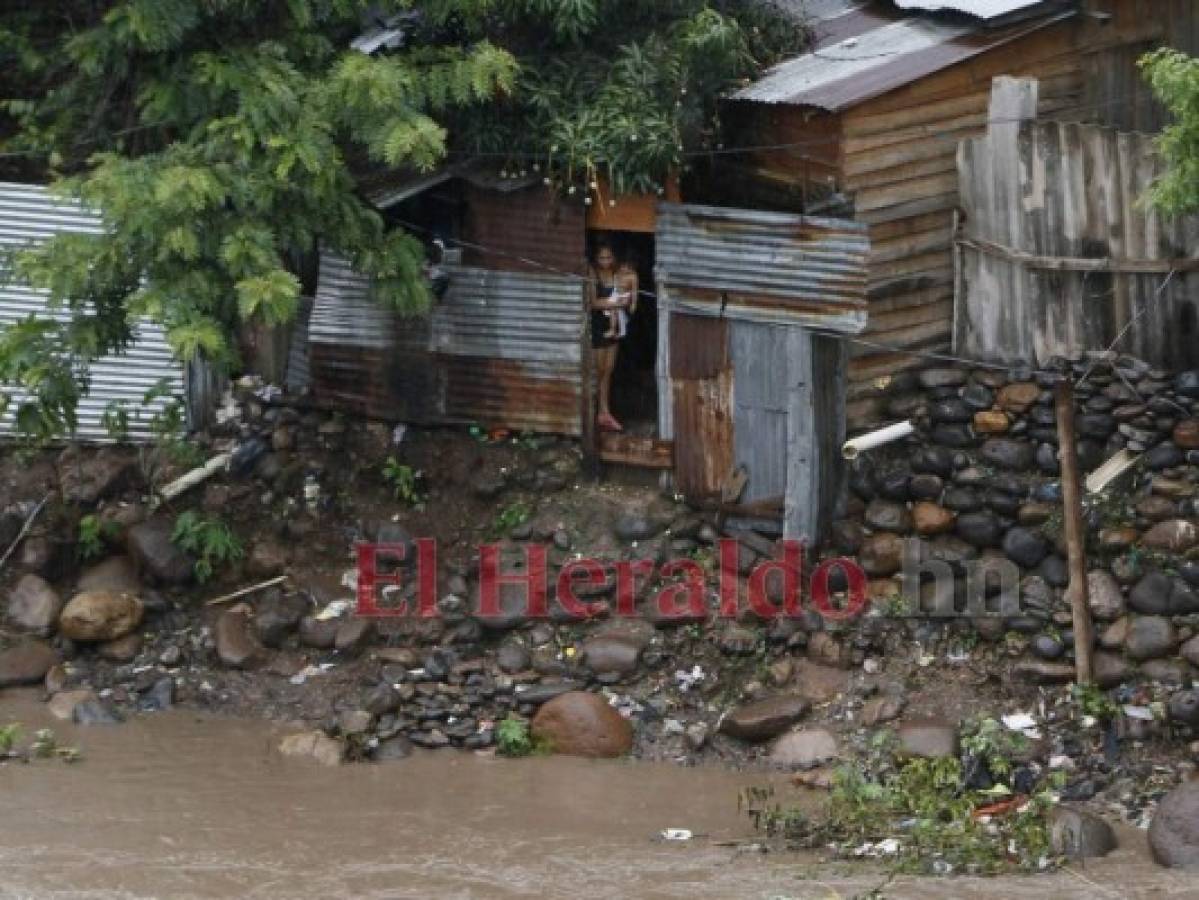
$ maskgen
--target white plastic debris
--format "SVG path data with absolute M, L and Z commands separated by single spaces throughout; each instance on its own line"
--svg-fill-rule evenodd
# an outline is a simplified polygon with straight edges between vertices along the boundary
M 408 427 L 405 423 L 401 423 L 396 425 L 392 433 L 392 442 L 395 446 L 401 444 L 405 437 Z
M 1072 757 L 1062 754 L 1050 756 L 1048 763 L 1050 769 L 1069 771 L 1075 769 L 1075 762 Z
M 1122 710 L 1128 718 L 1149 721 L 1154 720 L 1154 715 L 1152 709 L 1147 706 L 1125 705 Z
M 687 841 L 692 839 L 693 835 L 692 831 L 686 829 L 672 828 L 668 828 L 663 830 L 660 834 L 664 840 L 673 841 Z
M 347 599 L 339 599 L 331 602 L 323 609 L 314 616 L 316 620 L 323 621 L 340 617 L 351 610 L 354 605 L 354 601 Z
M 323 673 L 334 667 L 334 663 L 322 663 L 318 665 L 309 665 L 294 675 L 289 679 L 290 683 L 296 685 L 302 685 L 310 678 Z
M 1037 721 L 1031 714 L 1025 713 L 1016 713 L 1002 716 L 1002 722 L 1009 730 L 1020 731 L 1036 727 Z
M 283 393 L 282 389 L 276 385 L 268 384 L 254 391 L 254 395 L 266 403 L 271 403 L 281 397 Z
M 681 691 L 687 691 L 705 680 L 706 674 L 700 665 L 694 665 L 690 671 L 684 670 L 676 670 L 674 674 L 675 679 Z
M 348 589 L 356 592 L 358 585 L 358 571 L 355 567 L 343 571 L 340 582 L 341 586 Z

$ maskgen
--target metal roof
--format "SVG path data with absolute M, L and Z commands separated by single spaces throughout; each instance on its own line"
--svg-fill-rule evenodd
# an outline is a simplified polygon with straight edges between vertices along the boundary
M 1033 7 L 1046 5 L 1046 0 L 893 0 L 896 6 L 905 10 L 916 10 L 930 12 L 956 12 L 963 13 L 986 20 L 993 20 L 1005 17 L 1015 13 L 1027 11 Z
M 101 421 L 109 402 L 124 401 L 131 412 L 129 430 L 131 439 L 148 440 L 153 437 L 148 426 L 149 417 L 167 405 L 166 397 L 144 408 L 141 399 L 150 388 L 165 378 L 173 395 L 184 395 L 184 366 L 171 352 L 161 327 L 145 319 L 134 323 L 134 341 L 124 353 L 105 356 L 90 365 L 90 392 L 82 399 L 77 410 L 79 425 L 76 438 L 101 442 L 109 437 Z M 0 252 L 34 246 L 59 233 L 100 233 L 100 217 L 75 202 L 53 197 L 44 186 L 0 182 Z M 70 317 L 66 311 L 48 309 L 46 293 L 0 275 L 0 328 L 12 325 L 31 315 L 65 321 Z M 19 403 L 27 396 L 21 391 L 7 391 L 13 399 L 0 422 L 0 435 L 14 434 L 12 420 Z
M 711 315 L 781 324 L 795 324 L 844 333 L 859 333 L 867 324 L 866 282 L 869 241 L 866 226 L 852 221 L 748 210 L 665 203 L 658 206 L 656 257 L 657 285 L 672 309 L 700 315 Z
M 829 111 L 840 111 L 1059 22 L 1076 14 L 1068 11 L 1000 28 L 988 28 L 981 19 L 949 19 L 925 16 L 894 19 L 872 10 L 854 8 L 817 25 L 817 49 L 773 67 L 761 79 L 732 95 L 732 100 L 809 105 Z M 1000 0 L 981 0 L 977 5 L 1001 6 Z M 1024 5 L 1020 0 L 1007 0 L 1007 6 Z M 821 40 L 822 28 L 830 39 Z

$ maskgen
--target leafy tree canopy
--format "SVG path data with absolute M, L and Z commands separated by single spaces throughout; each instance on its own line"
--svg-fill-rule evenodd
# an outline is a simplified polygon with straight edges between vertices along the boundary
M 1150 193 L 1149 202 L 1169 214 L 1184 214 L 1199 211 L 1199 59 L 1173 49 L 1161 49 L 1143 56 L 1140 64 L 1156 96 L 1174 116 L 1174 122 L 1164 130 L 1159 139 L 1159 145 L 1168 165 L 1168 172 L 1156 182 Z
M 379 167 L 429 170 L 448 156 L 493 155 L 498 167 L 546 169 L 547 177 L 563 185 L 605 174 L 619 190 L 653 191 L 683 163 L 684 153 L 713 139 L 718 92 L 803 40 L 802 30 L 754 0 L 260 0 L 60 0 L 0 11 L 0 67 L 11 74 L 0 111 L 0 163 L 14 159 L 101 212 L 105 228 L 101 235 L 62 235 L 7 262 L 17 275 L 50 292 L 51 302 L 71 312 L 71 323 L 56 327 L 43 322 L 0 335 L 0 380 L 32 391 L 44 414 L 24 419 L 42 433 L 70 427 L 89 361 L 126 345 L 134 318 L 145 315 L 165 325 L 169 342 L 181 357 L 231 362 L 231 336 L 239 321 L 286 322 L 297 308 L 302 273 L 318 242 L 344 255 L 371 278 L 379 301 L 414 312 L 428 304 L 420 241 L 386 225 L 358 190 L 361 175 Z M 391 20 L 404 30 L 402 44 L 368 55 L 350 47 L 366 25 Z

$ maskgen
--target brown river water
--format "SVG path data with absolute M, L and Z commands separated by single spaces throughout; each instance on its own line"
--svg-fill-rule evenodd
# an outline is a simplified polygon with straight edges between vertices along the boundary
M 508 760 L 442 751 L 424 753 L 399 762 L 328 767 L 280 756 L 273 750 L 283 729 L 270 724 L 175 711 L 133 720 L 120 727 L 83 729 L 50 721 L 32 693 L 0 695 L 0 723 L 19 721 L 29 729 L 52 726 L 62 743 L 78 745 L 85 758 L 74 766 L 48 760 L 0 765 L 0 898 L 300 898 L 849 898 L 864 895 L 885 880 L 881 869 L 821 863 L 814 857 L 724 845 L 755 840 L 735 801 L 741 787 L 770 782 L 768 775 L 634 763 L 552 758 Z M 1148 859 L 1142 834 L 1123 829 L 1121 849 L 1105 860 L 1049 876 L 1002 879 L 897 879 L 886 886 L 884 896 L 909 898 L 1199 898 L 1199 876 L 1162 871 Z M 688 829 L 696 835 L 687 842 L 667 842 L 658 836 L 666 828 Z

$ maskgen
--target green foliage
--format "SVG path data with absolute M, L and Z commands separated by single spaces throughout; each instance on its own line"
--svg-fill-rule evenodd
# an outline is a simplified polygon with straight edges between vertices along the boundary
M 107 404 L 101 418 L 101 423 L 110 439 L 118 443 L 123 443 L 128 440 L 131 415 L 127 402 L 120 400 L 113 400 Z
M 114 539 L 119 533 L 119 527 L 113 522 L 100 520 L 98 516 L 94 514 L 82 516 L 79 522 L 76 546 L 77 557 L 81 560 L 89 560 L 99 557 L 104 553 L 107 543 Z
M 958 759 L 910 759 L 895 767 L 884 761 L 880 767 L 877 753 L 887 751 L 885 746 L 872 749 L 870 761 L 846 765 L 837 770 L 827 810 L 816 815 L 773 803 L 770 789 L 751 789 L 743 793 L 741 803 L 758 828 L 808 848 L 829 846 L 842 855 L 852 855 L 857 848 L 892 839 L 896 869 L 907 872 L 944 874 L 955 873 L 995 874 L 1011 868 L 1034 870 L 1052 864 L 1046 814 L 1054 801 L 1046 791 L 1017 801 L 987 817 L 980 815 L 995 798 L 966 788 L 962 767 Z
M 512 712 L 497 724 L 495 733 L 497 753 L 504 756 L 517 757 L 548 754 L 553 750 L 547 743 L 532 736 L 527 721 Z
M 241 559 L 245 554 L 240 540 L 225 523 L 215 519 L 207 519 L 192 511 L 187 511 L 177 516 L 171 538 L 172 542 L 181 549 L 195 557 L 194 574 L 198 582 L 203 583 L 213 576 L 218 567 Z
M 418 507 L 423 505 L 426 497 L 422 488 L 423 477 L 421 472 L 408 465 L 399 463 L 395 456 L 390 456 L 384 464 L 382 472 L 384 480 L 390 487 L 394 498 L 410 506 Z
M 993 718 L 971 719 L 963 723 L 960 734 L 961 746 L 966 753 L 984 761 L 991 774 L 997 777 L 1006 777 L 1012 770 L 1012 759 L 1028 750 L 1028 741 L 1023 734 L 1009 729 L 1002 723 Z
M 454 40 L 429 33 L 394 53 L 367 56 L 349 47 L 368 13 L 386 15 L 409 7 L 407 0 L 292 0 L 278 4 L 162 0 L 115 0 L 101 4 L 66 3 L 37 15 L 14 8 L 0 14 L 0 64 L 6 72 L 5 98 L 0 101 L 0 152 L 23 154 L 65 195 L 78 197 L 104 215 L 100 234 L 66 234 L 14 255 L 11 273 L 49 292 L 53 303 L 71 313 L 65 326 L 27 326 L 0 342 L 0 379 L 30 389 L 34 398 L 18 413 L 18 425 L 35 436 L 71 430 L 86 367 L 97 356 L 126 346 L 134 317 L 145 315 L 164 325 L 172 349 L 185 360 L 201 356 L 222 365 L 234 361 L 232 334 L 239 321 L 286 322 L 294 315 L 303 286 L 300 276 L 319 241 L 372 277 L 379 301 L 406 311 L 422 311 L 429 303 L 420 242 L 388 228 L 360 191 L 359 174 L 373 165 L 427 170 L 444 158 L 448 133 L 434 117 L 457 106 L 477 104 L 514 90 L 517 65 L 512 55 L 484 39 Z M 463 22 L 488 10 L 485 0 L 450 3 Z
M 526 522 L 532 517 L 532 511 L 528 504 L 521 501 L 513 501 L 500 509 L 496 515 L 492 525 L 491 532 L 494 536 L 500 536 Z
M 496 738 L 497 752 L 501 755 L 513 757 L 525 756 L 532 753 L 533 745 L 527 722 L 513 714 L 509 714 L 505 719 L 498 723 L 496 730 Z
M 1114 719 L 1121 711 L 1120 706 L 1108 696 L 1109 695 L 1095 684 L 1071 685 L 1071 695 L 1073 700 L 1083 714 L 1105 722 Z
M 1181 215 L 1199 210 L 1199 59 L 1169 48 L 1163 48 L 1142 56 L 1139 64 L 1155 95 L 1173 115 L 1175 121 L 1166 128 L 1158 139 L 1158 145 L 1168 165 L 1167 173 L 1156 181 L 1149 193 L 1148 202 L 1165 213 Z

